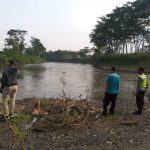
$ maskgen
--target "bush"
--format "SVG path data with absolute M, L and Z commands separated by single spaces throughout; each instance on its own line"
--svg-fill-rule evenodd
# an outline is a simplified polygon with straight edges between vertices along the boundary
M 39 57 L 40 56 L 35 56 L 21 55 L 10 55 L 12 56 L 8 55 L 6 55 L 2 54 L 4 55 L 0 55 L 0 67 L 6 66 L 7 63 L 9 59 L 14 59 L 20 64 L 35 63 L 39 63 L 44 62 L 44 59 Z
M 93 63 L 95 64 L 110 65 L 142 65 L 147 66 L 145 65 L 150 65 L 150 54 L 144 53 L 135 53 L 133 54 L 124 54 L 108 55 L 103 55 L 97 56 L 99 55 L 94 55 L 92 58 Z

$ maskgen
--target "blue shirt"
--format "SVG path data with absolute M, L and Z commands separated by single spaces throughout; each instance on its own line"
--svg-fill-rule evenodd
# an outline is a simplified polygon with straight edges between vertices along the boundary
M 110 74 L 109 74 L 106 81 L 107 87 L 106 92 L 109 94 L 117 94 L 119 89 L 120 78 L 118 74 L 116 73 L 112 73 Z

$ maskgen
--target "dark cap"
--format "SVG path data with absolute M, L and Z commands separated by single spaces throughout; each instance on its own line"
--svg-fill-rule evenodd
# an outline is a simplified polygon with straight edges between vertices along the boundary
M 11 66 L 15 64 L 15 60 L 11 59 L 10 58 L 9 62 Z
M 111 67 L 111 71 L 115 72 L 116 70 L 116 68 L 115 67 Z
M 144 71 L 144 68 L 143 67 L 139 67 L 138 70 L 139 72 L 140 70 L 143 74 Z

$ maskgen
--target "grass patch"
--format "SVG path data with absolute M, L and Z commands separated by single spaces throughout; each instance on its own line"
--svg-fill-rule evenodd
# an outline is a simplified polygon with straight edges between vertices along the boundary
M 122 54 L 106 55 L 93 55 L 92 60 L 94 64 L 107 65 L 128 65 L 126 66 L 141 65 L 146 66 L 150 65 L 150 54 L 148 53 L 136 53 L 132 54 Z

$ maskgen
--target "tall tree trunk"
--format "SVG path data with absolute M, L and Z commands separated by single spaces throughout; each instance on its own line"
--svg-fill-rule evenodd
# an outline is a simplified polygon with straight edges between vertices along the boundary
M 125 44 L 123 42 L 123 55 L 125 52 Z
M 126 41 L 126 55 L 128 52 L 128 43 Z

